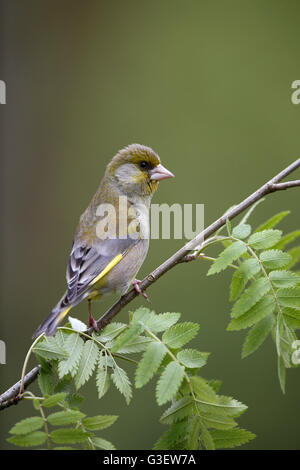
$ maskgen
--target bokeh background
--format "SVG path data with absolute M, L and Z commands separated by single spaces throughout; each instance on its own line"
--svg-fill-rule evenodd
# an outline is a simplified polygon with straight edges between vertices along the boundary
M 34 330 L 55 304 L 65 288 L 65 268 L 75 226 L 99 183 L 107 163 L 116 151 L 129 143 L 137 142 L 152 146 L 160 155 L 164 164 L 176 175 L 176 179 L 162 183 L 153 203 L 204 203 L 206 226 L 233 204 L 237 203 L 300 155 L 299 129 L 300 107 L 291 103 L 291 82 L 300 78 L 299 39 L 299 1 L 255 0 L 227 1 L 181 0 L 87 0 L 2 0 L 1 5 L 1 51 L 0 78 L 7 84 L 7 104 L 0 107 L 1 123 L 1 338 L 7 344 L 7 365 L 0 365 L 1 392 L 17 381 Z M 228 299 L 229 273 L 206 278 L 207 264 L 199 262 L 177 267 L 148 290 L 154 307 L 158 312 L 181 311 L 183 319 L 200 322 L 200 332 L 193 345 L 211 353 L 208 365 L 202 370 L 204 377 L 223 379 L 222 393 L 236 397 L 250 407 L 239 420 L 241 425 L 258 435 L 245 449 L 299 449 L 300 419 L 299 397 L 300 379 L 299 369 L 289 370 L 287 376 L 287 393 L 283 397 L 278 383 L 274 345 L 270 339 L 251 357 L 241 361 L 240 350 L 246 332 L 226 332 L 230 308 Z M 136 391 L 129 407 L 114 388 L 99 402 L 93 382 L 82 390 L 86 397 L 84 409 L 89 414 L 120 414 L 119 422 L 101 434 L 121 449 L 150 449 L 165 427 L 157 422 L 162 410 L 154 404 L 154 380 L 144 389 Z M 290 209 L 293 213 L 281 224 L 284 231 L 299 228 L 299 191 L 295 189 L 269 196 L 252 217 L 254 227 L 279 210 Z M 154 240 L 139 276 L 143 277 L 181 246 L 181 240 Z M 0 413 L 0 448 L 12 448 L 5 440 L 9 429 L 18 419 L 32 415 L 31 404 L 24 403 Z M 96 305 L 95 314 L 99 317 L 114 299 Z M 86 305 L 80 305 L 72 313 L 86 320 Z M 141 297 L 131 303 L 132 310 L 145 302 Z M 127 320 L 126 310 L 119 315 L 119 320 Z

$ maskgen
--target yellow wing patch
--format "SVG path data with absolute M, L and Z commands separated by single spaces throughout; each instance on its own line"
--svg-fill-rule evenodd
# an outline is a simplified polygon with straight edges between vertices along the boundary
M 118 254 L 118 255 L 114 257 L 112 261 L 102 270 L 100 274 L 93 279 L 89 285 L 90 286 L 94 285 L 96 283 L 106 275 L 123 257 L 123 255 L 122 254 Z
M 62 320 L 67 314 L 72 307 L 72 305 L 68 307 L 65 310 L 60 313 L 58 317 L 57 321 L 59 324 Z

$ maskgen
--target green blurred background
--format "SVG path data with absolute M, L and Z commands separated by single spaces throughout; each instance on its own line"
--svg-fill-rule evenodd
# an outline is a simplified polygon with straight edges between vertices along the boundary
M 299 39 L 300 1 L 250 0 L 245 1 L 164 0 L 90 1 L 60 0 L 2 0 L 1 5 L 1 53 L 0 78 L 7 84 L 7 104 L 1 106 L 1 215 L 2 219 L 1 288 L 1 338 L 7 344 L 7 364 L 0 366 L 2 391 L 19 379 L 24 356 L 31 343 L 32 333 L 58 300 L 65 288 L 65 269 L 75 225 L 98 185 L 108 161 L 118 149 L 133 142 L 149 145 L 159 153 L 164 164 L 176 175 L 176 179 L 162 183 L 153 203 L 204 203 L 206 226 L 232 205 L 238 202 L 299 156 L 300 107 L 291 103 L 291 82 L 300 78 Z M 198 262 L 178 267 L 167 274 L 148 291 L 156 312 L 181 311 L 183 319 L 200 322 L 200 332 L 193 344 L 203 351 L 212 351 L 209 361 L 203 372 L 204 377 L 223 379 L 222 393 L 236 397 L 250 407 L 238 422 L 259 436 L 244 448 L 257 449 L 299 449 L 300 414 L 299 401 L 300 373 L 297 369 L 287 371 L 287 395 L 281 394 L 277 376 L 274 344 L 269 339 L 256 354 L 242 361 L 240 353 L 245 332 L 226 332 L 230 308 L 228 300 L 229 273 L 206 278 L 207 264 Z M 165 427 L 157 422 L 162 410 L 154 404 L 154 381 L 144 389 L 134 392 L 134 399 L 129 407 L 113 388 L 104 399 L 98 402 L 93 382 L 84 387 L 85 411 L 92 414 L 120 414 L 119 422 L 101 434 L 121 449 L 150 449 Z M 281 225 L 286 230 L 299 229 L 299 191 L 295 189 L 269 196 L 251 218 L 254 226 L 280 210 L 289 209 L 293 212 Z M 154 240 L 139 276 L 143 277 L 181 246 L 181 240 Z M 3 412 L 0 417 L 0 448 L 12 448 L 5 440 L 9 429 L 18 419 L 32 415 L 31 405 L 24 402 Z M 72 314 L 86 321 L 87 305 L 80 305 Z M 95 315 L 100 317 L 113 298 L 95 306 Z M 144 299 L 138 297 L 130 308 L 144 304 Z M 127 320 L 127 310 L 119 314 L 119 320 Z

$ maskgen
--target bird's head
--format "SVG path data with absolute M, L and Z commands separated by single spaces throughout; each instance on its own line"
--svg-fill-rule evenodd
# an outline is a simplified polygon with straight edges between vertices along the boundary
M 139 144 L 131 144 L 118 152 L 109 164 L 107 168 L 107 173 L 109 177 L 114 179 L 121 191 L 128 195 L 135 195 L 142 197 L 151 196 L 157 188 L 159 180 L 168 179 L 175 176 L 161 164 L 159 156 L 150 148 Z

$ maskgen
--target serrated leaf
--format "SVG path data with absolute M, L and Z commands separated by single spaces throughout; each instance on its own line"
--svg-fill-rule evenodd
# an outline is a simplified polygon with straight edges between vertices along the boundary
M 201 377 L 197 376 L 193 376 L 191 377 L 190 378 L 190 382 L 194 391 L 195 395 L 200 399 L 204 401 L 213 403 L 218 404 L 217 395 L 214 389 L 209 383 L 209 382 Z
M 277 243 L 278 243 L 281 237 L 282 233 L 282 231 L 275 229 L 276 230 L 271 229 L 269 230 L 264 230 L 260 232 L 257 232 L 251 235 L 248 241 L 249 245 L 253 248 L 257 250 L 264 250 L 270 248 L 271 248 Z
M 293 272 L 291 271 L 281 270 L 279 271 L 273 271 L 269 273 L 269 277 L 271 280 L 274 286 L 280 288 L 284 288 L 293 287 L 300 283 L 300 276 Z
M 210 433 L 207 428 L 204 424 L 205 423 L 201 422 L 201 431 L 200 440 L 204 446 L 206 450 L 215 450 L 215 447 L 213 439 Z
M 225 269 L 234 261 L 247 251 L 247 248 L 245 243 L 241 241 L 236 242 L 232 243 L 226 248 L 222 251 L 218 257 L 211 266 L 207 274 L 207 275 L 211 275 L 220 272 Z
M 115 450 L 115 446 L 110 442 L 102 438 L 97 437 L 93 437 L 92 439 L 93 445 L 104 450 Z
M 110 377 L 107 369 L 108 365 L 107 360 L 107 356 L 105 353 L 104 355 L 100 354 L 99 362 L 96 375 L 96 382 L 98 393 L 98 399 L 102 398 L 109 388 L 110 384 Z
M 298 308 L 300 308 L 300 287 L 296 287 L 292 288 L 280 289 L 277 292 L 277 296 L 280 303 L 282 305 L 285 307 Z
M 189 416 L 193 408 L 194 403 L 192 398 L 189 396 L 184 396 L 184 397 L 174 402 L 163 414 L 160 419 L 161 422 L 165 424 L 170 424 L 177 421 Z
M 76 318 L 69 316 L 68 319 L 72 328 L 73 329 L 79 332 L 83 332 L 87 330 L 88 329 L 87 325 L 80 320 Z
M 118 366 L 116 366 L 112 374 L 111 373 L 111 378 L 114 384 L 119 391 L 125 398 L 127 404 L 129 404 L 132 397 L 132 395 L 131 384 L 127 374 L 123 369 Z
M 142 332 L 144 328 L 142 324 L 140 323 L 133 323 L 128 329 L 121 333 L 115 341 L 111 349 L 112 352 L 118 352 L 128 344 L 132 343 Z
M 79 334 L 73 333 L 68 336 L 65 342 L 64 347 L 68 354 L 68 358 L 59 362 L 58 369 L 59 378 L 63 378 L 66 374 L 71 373 L 72 377 L 76 374 L 81 356 L 83 351 L 84 343 L 83 339 L 81 338 Z
M 82 419 L 85 415 L 85 414 L 77 410 L 65 410 L 67 411 L 62 411 L 53 413 L 49 415 L 48 414 L 47 420 L 51 425 L 56 426 L 61 426 L 76 423 Z
M 12 444 L 23 447 L 37 446 L 42 444 L 46 441 L 47 437 L 46 433 L 41 431 L 37 431 L 24 435 L 14 435 L 6 440 Z
M 260 265 L 257 259 L 252 258 L 243 262 L 235 272 L 234 272 L 230 288 L 230 300 L 233 301 L 239 297 L 247 283 L 252 277 L 260 271 Z
M 156 396 L 158 405 L 162 405 L 173 398 L 173 397 L 177 392 L 179 388 L 184 377 L 185 370 L 183 366 L 180 366 L 177 362 L 173 361 L 167 365 L 159 379 L 157 384 L 156 391 Z
M 163 342 L 171 348 L 176 349 L 181 347 L 195 337 L 199 329 L 199 325 L 195 323 L 189 322 L 185 322 L 183 323 L 177 324 L 168 329 L 163 335 L 162 338 Z
M 173 423 L 170 427 L 160 438 L 155 444 L 154 447 L 155 450 L 171 450 L 176 448 L 176 444 L 185 436 L 187 425 L 187 420 L 184 420 Z
M 279 250 L 266 250 L 268 251 L 263 251 L 260 255 L 260 259 L 263 263 L 266 269 L 273 269 L 280 268 L 285 266 L 291 261 L 291 257 L 289 254 Z
M 132 323 L 136 323 L 141 324 L 139 323 L 145 324 L 145 323 L 150 315 L 154 313 L 155 312 L 149 311 L 151 310 L 145 307 L 140 307 L 133 313 L 132 318 Z
M 135 380 L 135 384 L 136 388 L 140 388 L 146 384 L 153 376 L 158 369 L 167 351 L 167 350 L 164 344 L 157 342 L 153 342 L 148 346 L 139 363 L 136 370 Z
M 187 437 L 187 449 L 190 450 L 198 450 L 200 445 L 200 440 L 201 420 L 199 416 L 195 415 L 189 418 L 187 429 L 186 431 Z
M 294 328 L 300 329 L 300 309 L 291 308 L 289 307 L 285 307 L 282 312 L 286 321 L 288 325 Z
M 283 358 L 280 356 L 278 356 L 277 361 L 278 379 L 279 377 L 280 386 L 283 393 L 284 395 L 285 393 L 285 386 L 286 374 L 284 362 Z
M 43 395 L 50 395 L 52 390 L 51 375 L 51 374 L 44 372 L 43 368 L 42 370 L 40 370 L 38 377 L 38 383 L 41 391 Z
M 208 381 L 208 385 L 217 393 L 219 390 L 222 384 L 222 381 L 220 380 L 213 379 Z
M 212 430 L 211 435 L 215 445 L 215 449 L 224 448 L 231 448 L 243 445 L 256 437 L 255 434 L 252 433 L 243 429 L 239 429 L 221 430 Z
M 252 308 L 262 297 L 268 293 L 271 287 L 267 278 L 261 277 L 253 282 L 250 286 L 242 295 L 236 303 L 235 303 L 231 312 L 231 318 L 238 318 Z
M 190 368 L 199 368 L 205 365 L 207 361 L 209 353 L 204 353 L 194 349 L 186 349 L 179 351 L 177 355 L 177 358 L 185 367 Z
M 259 301 L 245 313 L 237 318 L 231 320 L 227 328 L 228 331 L 238 330 L 246 328 L 256 323 L 265 317 L 273 313 L 275 306 L 275 298 L 271 295 L 267 295 Z
M 174 313 L 166 312 L 168 313 L 156 314 L 149 316 L 145 323 L 147 328 L 151 330 L 154 333 L 158 333 L 164 331 L 168 329 L 176 323 L 179 319 L 181 314 L 179 313 Z
M 100 334 L 98 337 L 99 341 L 103 343 L 104 342 L 111 341 L 123 331 L 127 328 L 127 325 L 124 323 L 117 322 L 113 322 L 109 324 L 102 330 L 101 330 Z
M 120 354 L 128 354 L 141 352 L 146 350 L 148 346 L 153 340 L 150 338 L 143 336 L 137 336 L 130 342 L 119 348 L 117 352 Z M 110 343 L 109 342 L 105 345 L 109 348 Z
M 81 429 L 69 428 L 60 428 L 62 429 L 58 429 L 51 432 L 50 436 L 53 442 L 59 444 L 69 443 L 72 444 L 80 442 L 83 442 L 88 439 L 88 437 L 92 436 L 91 434 Z
M 222 408 L 226 413 L 226 414 L 230 416 L 237 417 L 244 413 L 248 407 L 234 398 L 227 396 L 218 395 L 218 406 Z
M 229 218 L 227 218 L 226 221 L 227 232 L 230 237 L 231 235 L 231 222 Z
M 291 261 L 289 263 L 286 267 L 286 269 L 290 269 L 296 265 L 299 262 L 300 258 L 300 248 L 299 246 L 292 249 L 287 252 L 291 257 Z
M 253 327 L 249 332 L 244 343 L 242 351 L 242 359 L 248 356 L 258 349 L 262 344 L 265 340 L 271 331 L 274 323 L 274 317 L 271 315 L 264 318 Z
M 116 415 L 99 415 L 91 417 L 85 418 L 81 421 L 83 425 L 87 430 L 92 431 L 103 429 L 110 427 L 118 418 L 118 416 Z
M 238 238 L 243 240 L 244 239 L 248 237 L 251 233 L 251 226 L 248 224 L 240 224 L 236 226 L 235 226 L 232 232 L 233 237 Z
M 264 223 L 259 226 L 256 230 L 256 232 L 259 232 L 264 230 L 271 229 L 277 225 L 283 218 L 290 214 L 290 211 L 283 211 L 275 215 L 269 219 Z
M 33 349 L 33 352 L 47 359 L 64 359 L 68 357 L 68 355 L 66 351 L 62 348 L 59 345 L 53 337 L 46 337 L 42 340 L 44 341 L 39 341 Z
M 99 350 L 96 344 L 92 340 L 88 340 L 84 344 L 78 367 L 77 372 L 74 378 L 75 386 L 77 390 L 89 379 L 93 372 L 97 363 Z
M 61 392 L 63 393 L 58 393 L 45 398 L 42 403 L 43 407 L 47 407 L 45 408 L 56 406 L 64 401 L 66 397 L 66 393 L 65 393 Z
M 300 236 L 300 230 L 296 230 L 282 237 L 280 241 L 275 245 L 274 244 L 274 249 L 282 249 L 287 245 L 293 241 Z
M 33 417 L 25 418 L 17 423 L 10 429 L 9 433 L 12 434 L 20 435 L 27 434 L 31 432 L 35 431 L 43 427 L 44 423 L 43 419 L 41 417 L 35 416 Z

